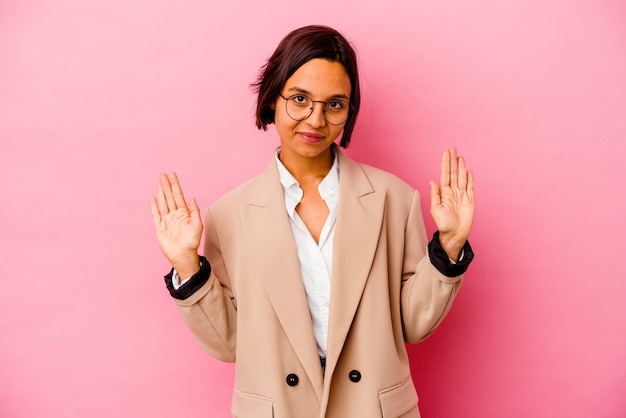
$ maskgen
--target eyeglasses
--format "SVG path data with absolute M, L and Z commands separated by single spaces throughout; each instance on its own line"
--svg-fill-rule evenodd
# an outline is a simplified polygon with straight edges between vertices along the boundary
M 332 125 L 340 125 L 346 122 L 348 118 L 350 109 L 352 107 L 348 101 L 341 99 L 333 99 L 329 101 L 325 101 L 313 100 L 302 94 L 296 94 L 289 97 L 285 97 L 281 94 L 278 95 L 286 101 L 286 110 L 289 117 L 294 120 L 301 121 L 310 117 L 314 109 L 314 103 L 324 103 L 324 114 L 327 122 Z

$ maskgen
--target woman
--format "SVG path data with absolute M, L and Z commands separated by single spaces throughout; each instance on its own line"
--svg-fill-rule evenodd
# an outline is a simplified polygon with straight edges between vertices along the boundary
M 198 206 L 193 198 L 187 204 L 175 173 L 161 174 L 157 196 L 151 204 L 159 244 L 173 267 L 165 282 L 190 330 L 206 351 L 222 361 L 237 362 L 232 412 L 235 417 L 419 417 L 418 398 L 412 382 L 405 342 L 416 343 L 429 336 L 445 316 L 460 286 L 462 275 L 473 256 L 467 240 L 474 216 L 473 177 L 453 148 L 442 153 L 440 186 L 431 181 L 431 212 L 438 230 L 428 244 L 417 191 L 389 173 L 349 160 L 335 143 L 347 148 L 360 107 L 359 81 L 355 53 L 343 36 L 329 27 L 309 26 L 293 31 L 284 38 L 266 64 L 255 85 L 258 92 L 257 126 L 262 129 L 274 122 L 281 144 L 264 172 L 216 201 L 206 212 L 204 258 L 197 254 L 203 227 Z

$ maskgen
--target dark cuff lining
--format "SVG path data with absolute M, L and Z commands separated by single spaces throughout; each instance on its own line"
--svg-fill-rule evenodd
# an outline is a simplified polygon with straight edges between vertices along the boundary
M 172 281 L 174 269 L 173 269 L 164 277 L 167 289 L 168 289 L 171 296 L 176 299 L 183 300 L 188 298 L 206 283 L 210 276 L 211 268 L 205 257 L 199 256 L 201 266 L 199 271 L 195 274 L 177 290 L 175 290 Z
M 451 264 L 449 257 L 441 246 L 439 239 L 439 231 L 436 231 L 433 236 L 432 240 L 428 243 L 429 257 L 431 262 L 439 272 L 448 277 L 455 277 L 464 274 L 474 257 L 474 254 L 468 241 L 467 240 L 462 250 L 463 254 L 463 258 L 455 264 Z

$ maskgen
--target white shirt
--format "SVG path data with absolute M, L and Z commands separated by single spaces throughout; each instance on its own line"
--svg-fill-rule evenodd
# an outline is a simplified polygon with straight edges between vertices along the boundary
M 285 204 L 297 250 L 302 278 L 312 321 L 314 334 L 317 342 L 318 352 L 321 357 L 326 357 L 332 268 L 333 240 L 339 200 L 339 164 L 336 156 L 330 171 L 318 186 L 320 195 L 330 210 L 317 244 L 295 209 L 303 197 L 303 191 L 296 180 L 278 158 L 279 152 L 277 150 L 275 157 L 281 183 L 284 190 Z

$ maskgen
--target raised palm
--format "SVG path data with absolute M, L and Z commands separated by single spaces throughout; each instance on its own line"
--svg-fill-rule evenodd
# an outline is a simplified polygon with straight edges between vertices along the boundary
M 195 199 L 191 199 L 188 206 L 175 173 L 160 174 L 156 197 L 151 197 L 151 208 L 158 242 L 163 252 L 173 266 L 182 276 L 192 274 L 199 268 L 198 253 L 203 227 L 200 212 Z
M 456 260 L 463 245 L 469 236 L 473 223 L 475 210 L 474 201 L 474 177 L 472 172 L 467 170 L 463 157 L 457 156 L 456 148 L 451 148 L 443 152 L 441 161 L 440 186 L 431 180 L 430 184 L 431 206 L 430 211 L 434 221 L 440 233 L 440 243 L 450 258 Z

